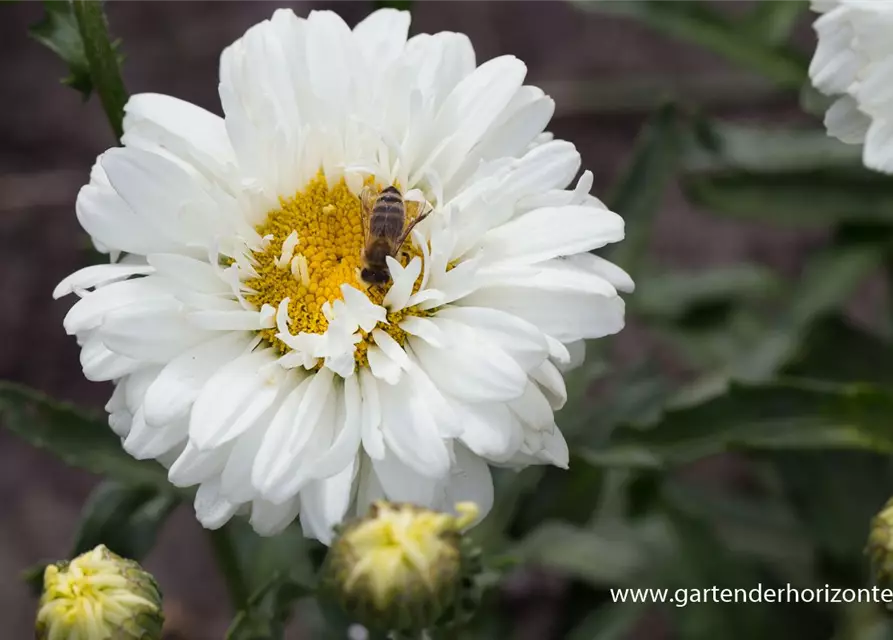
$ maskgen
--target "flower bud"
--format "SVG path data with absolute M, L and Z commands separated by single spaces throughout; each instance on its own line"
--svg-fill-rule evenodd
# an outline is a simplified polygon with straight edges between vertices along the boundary
M 101 545 L 69 561 L 47 566 L 44 575 L 44 587 L 37 616 L 35 637 L 39 640 L 161 640 L 163 617 L 160 591 L 152 576 L 133 561 L 122 558 Z
M 893 498 L 891 498 L 880 512 L 873 518 L 867 545 L 866 552 L 869 556 L 875 583 L 881 586 L 893 586 Z
M 357 621 L 371 628 L 389 631 L 406 632 L 445 627 L 457 621 L 467 607 L 468 596 L 472 596 L 475 576 L 480 570 L 480 555 L 461 532 L 477 517 L 478 509 L 473 503 L 458 503 L 455 508 L 459 515 L 436 512 L 409 504 L 397 504 L 380 501 L 374 504 L 366 517 L 343 525 L 328 553 L 322 575 L 323 587 Z

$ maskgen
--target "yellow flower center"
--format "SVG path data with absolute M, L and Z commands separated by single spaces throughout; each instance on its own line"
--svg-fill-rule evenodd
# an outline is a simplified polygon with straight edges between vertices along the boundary
M 342 298 L 341 285 L 346 284 L 365 292 L 373 303 L 381 305 L 389 287 L 368 287 L 358 276 L 363 265 L 364 234 L 360 199 L 349 190 L 343 179 L 331 187 L 321 173 L 303 189 L 290 198 L 280 198 L 280 208 L 269 212 L 265 221 L 256 228 L 265 240 L 264 248 L 253 253 L 258 276 L 247 281 L 246 285 L 255 292 L 245 298 L 259 309 L 266 303 L 278 310 L 281 301 L 288 297 L 289 327 L 293 336 L 302 333 L 323 334 L 329 325 L 323 311 L 323 305 Z M 403 346 L 407 335 L 396 325 L 407 315 L 428 315 L 419 309 L 405 309 L 387 315 L 387 322 L 377 325 Z M 362 341 L 356 345 L 355 360 L 360 367 L 368 363 L 366 354 L 372 338 L 360 330 Z M 260 330 L 261 336 L 283 354 L 290 348 L 276 337 L 277 328 Z M 396 258 L 405 266 L 419 251 L 407 240 Z M 421 283 L 421 274 L 413 287 L 416 292 Z
M 401 592 L 420 582 L 432 593 L 439 584 L 452 580 L 460 569 L 459 562 L 458 533 L 476 518 L 479 509 L 472 503 L 460 503 L 455 506 L 460 516 L 419 508 L 412 505 L 379 502 L 373 505 L 372 515 L 344 534 L 343 542 L 350 547 L 351 554 L 356 560 L 345 582 L 345 590 L 350 592 L 360 581 L 369 586 L 376 606 L 383 609 L 395 592 Z

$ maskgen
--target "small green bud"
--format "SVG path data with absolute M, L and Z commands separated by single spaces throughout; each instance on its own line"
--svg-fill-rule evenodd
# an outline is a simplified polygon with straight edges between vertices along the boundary
M 893 586 L 893 497 L 884 505 L 884 507 L 872 520 L 866 551 L 869 556 L 875 583 L 883 587 Z
M 133 561 L 122 558 L 101 545 L 71 560 L 48 566 L 44 574 L 44 587 L 37 616 L 35 636 L 36 640 L 161 640 L 163 623 L 162 596 L 152 576 Z
M 321 575 L 324 591 L 334 599 L 358 622 L 372 629 L 405 633 L 445 627 L 455 623 L 467 613 L 469 596 L 474 587 L 475 574 L 480 568 L 480 555 L 461 531 L 474 521 L 479 509 L 472 503 L 462 503 L 455 505 L 459 516 L 433 511 L 408 504 L 395 504 L 381 501 L 374 504 L 367 516 L 343 526 L 328 553 Z

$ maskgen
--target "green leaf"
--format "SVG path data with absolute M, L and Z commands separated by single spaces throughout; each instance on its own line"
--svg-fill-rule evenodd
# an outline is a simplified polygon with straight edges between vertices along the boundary
M 637 265 L 647 247 L 653 217 L 663 198 L 664 191 L 675 173 L 680 151 L 680 141 L 677 108 L 670 104 L 662 107 L 651 116 L 640 132 L 630 161 L 606 201 L 611 209 L 624 217 L 627 227 L 626 239 L 610 250 L 610 259 L 635 275 Z
M 227 636 L 228 639 L 237 640 L 280 638 L 296 600 L 313 592 L 316 587 L 315 571 L 310 556 L 311 552 L 319 548 L 319 544 L 305 538 L 299 524 L 293 524 L 275 537 L 259 537 L 244 520 L 235 520 L 211 535 L 217 557 L 225 576 L 238 612 Z
M 237 613 L 226 635 L 226 640 L 271 640 L 283 638 L 285 626 L 290 615 L 295 601 L 311 593 L 306 586 L 293 581 L 286 570 L 273 575 L 268 582 L 255 592 L 248 600 L 245 608 Z
M 179 503 L 178 497 L 171 493 L 161 493 L 151 487 L 138 487 L 128 486 L 112 481 L 105 481 L 95 489 L 84 506 L 72 553 L 72 557 L 102 544 L 121 556 L 139 561 L 146 557 L 153 547 L 159 533 L 167 518 Z
M 733 63 L 762 74 L 785 88 L 798 89 L 807 77 L 808 59 L 790 46 L 777 42 L 776 34 L 766 33 L 762 25 L 724 16 L 705 3 L 697 1 L 677 2 L 667 2 L 663 0 L 643 0 L 631 2 L 606 2 L 595 0 L 577 0 L 577 6 L 631 17 L 666 35 L 700 46 L 726 58 Z
M 804 528 L 820 552 L 819 559 L 823 561 L 833 560 L 834 585 L 858 587 L 868 583 L 868 568 L 864 561 L 864 548 L 869 532 L 870 520 L 883 506 L 890 495 L 893 484 L 893 466 L 889 456 L 849 451 L 787 451 L 769 453 L 764 457 L 771 463 L 782 483 L 789 502 L 797 512 Z
M 548 568 L 598 586 L 617 585 L 642 586 L 657 558 L 662 557 L 669 542 L 664 523 L 658 519 L 631 524 L 616 522 L 598 523 L 590 527 L 581 528 L 558 522 L 549 522 L 542 525 L 521 541 L 512 551 L 512 555 L 519 561 Z
M 691 401 L 701 398 L 707 398 L 721 392 L 730 379 L 740 379 L 756 382 L 770 379 L 801 352 L 801 344 L 811 324 L 837 311 L 852 295 L 857 286 L 869 275 L 877 271 L 883 261 L 885 234 L 872 232 L 871 242 L 855 241 L 846 233 L 838 233 L 840 246 L 831 246 L 812 258 L 800 280 L 791 287 L 787 304 L 780 314 L 770 320 L 756 319 L 751 315 L 739 316 L 740 324 L 735 331 L 720 332 L 716 337 L 726 339 L 727 343 L 716 346 L 722 350 L 723 360 L 711 363 L 711 371 L 684 389 L 682 393 Z M 691 334 L 692 346 L 704 347 L 705 337 Z
M 168 517 L 180 502 L 176 494 L 162 493 L 151 487 L 128 486 L 112 481 L 105 481 L 96 487 L 83 507 L 80 521 L 72 549 L 68 557 L 73 558 L 102 544 L 123 557 L 139 561 L 145 558 L 154 546 L 158 535 Z M 42 588 L 42 578 L 46 563 L 41 563 L 29 569 L 23 577 L 38 595 Z
M 88 98 L 93 88 L 89 66 L 71 2 L 64 0 L 49 0 L 44 2 L 45 12 L 43 19 L 29 28 L 29 35 L 58 55 L 68 66 L 69 76 L 63 79 L 63 82 L 82 93 L 84 99 Z
M 759 266 L 742 264 L 742 265 L 721 266 L 696 272 L 657 272 L 641 278 L 636 293 L 630 300 L 630 307 L 641 317 L 659 319 L 665 321 L 681 321 L 702 309 L 729 302 L 744 303 L 760 300 L 780 291 L 781 284 L 777 276 L 770 270 Z
M 163 494 L 173 494 L 177 492 L 168 481 L 166 471 L 154 461 L 138 461 L 129 456 L 122 448 L 120 440 L 109 428 L 105 420 L 89 415 L 70 405 L 53 400 L 41 393 L 13 383 L 0 381 L 0 424 L 34 446 L 54 454 L 66 463 L 129 485 L 151 487 Z
M 123 124 L 124 108 L 128 97 L 122 80 L 120 67 L 121 59 L 109 37 L 106 19 L 102 9 L 102 4 L 97 0 L 72 0 L 72 6 L 82 40 L 84 53 L 88 63 L 93 86 L 97 92 L 112 129 L 119 141 L 123 133 Z
M 787 0 L 774 2 L 760 2 L 751 12 L 747 19 L 749 28 L 755 32 L 761 33 L 766 41 L 775 44 L 779 44 L 786 41 L 800 18 L 809 7 L 809 2 L 798 0 Z
M 634 635 L 634 630 L 651 605 L 640 603 L 624 603 L 618 604 L 603 605 L 591 613 L 576 626 L 567 637 L 567 640 L 627 640 Z
M 812 326 L 797 354 L 784 370 L 784 374 L 792 377 L 817 378 L 840 383 L 869 383 L 893 388 L 893 344 L 888 340 L 866 329 L 857 327 L 853 322 L 838 316 L 832 316 Z
M 759 128 L 720 121 L 699 118 L 694 121 L 693 133 L 685 140 L 683 161 L 687 172 L 716 172 L 737 170 L 742 172 L 765 173 L 808 171 L 824 169 L 858 171 L 862 168 L 861 151 L 858 146 L 845 144 L 829 136 L 824 129 Z M 766 4 L 782 4 L 780 1 Z
M 763 563 L 781 581 L 805 586 L 815 580 L 815 547 L 809 530 L 798 520 L 794 511 L 782 498 L 774 495 L 743 495 L 693 483 L 673 481 L 664 486 L 663 499 L 677 512 L 702 523 L 711 530 L 724 548 L 750 560 Z
M 43 19 L 29 29 L 29 35 L 57 54 L 66 63 L 70 74 L 62 81 L 79 91 L 86 100 L 95 89 L 116 136 L 119 140 L 122 134 L 123 110 L 127 97 L 120 71 L 122 57 L 117 51 L 117 44 L 110 41 L 106 21 L 99 0 L 44 0 L 45 14 Z
M 405 11 L 410 11 L 413 4 L 413 0 L 375 0 L 374 4 L 376 9 L 389 8 Z
M 578 448 L 577 454 L 592 465 L 662 468 L 684 464 L 710 455 L 733 450 L 814 449 L 850 449 L 893 453 L 893 432 L 889 428 L 889 416 L 893 414 L 893 394 L 865 385 L 840 385 L 792 380 L 761 384 L 733 383 L 727 392 L 703 403 L 671 409 L 655 424 L 639 427 L 630 426 L 616 430 L 610 442 L 602 447 Z
M 731 171 L 712 174 L 689 174 L 683 177 L 682 186 L 691 203 L 719 214 L 736 218 L 770 223 L 778 225 L 810 228 L 823 227 L 833 223 L 852 221 L 870 221 L 893 222 L 893 179 L 885 175 L 858 168 L 848 169 L 840 168 L 774 172 Z

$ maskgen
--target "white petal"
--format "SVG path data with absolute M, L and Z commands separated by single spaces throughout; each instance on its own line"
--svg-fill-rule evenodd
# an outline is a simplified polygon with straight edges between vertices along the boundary
M 397 455 L 403 463 L 412 468 L 417 472 L 430 477 L 444 477 L 451 463 L 448 449 L 440 434 L 437 423 L 430 409 L 421 397 L 414 393 L 409 379 L 405 376 L 397 386 L 379 385 L 378 389 L 382 412 L 382 429 L 386 446 Z
M 246 350 L 251 340 L 250 334 L 231 333 L 220 336 L 186 351 L 169 362 L 146 392 L 144 404 L 147 422 L 154 425 L 162 425 L 187 416 L 195 400 L 208 380 L 225 364 L 236 358 Z
M 351 500 L 353 483 L 358 465 L 354 459 L 345 469 L 335 476 L 311 482 L 302 490 L 300 495 L 301 507 L 300 518 L 305 535 L 315 538 L 324 544 L 330 544 L 332 537 L 333 527 L 341 522 L 346 514 Z
M 405 307 L 410 296 L 415 282 L 421 272 L 422 266 L 420 257 L 414 257 L 404 270 L 397 260 L 389 256 L 386 260 L 393 282 L 383 301 L 383 305 L 391 311 L 399 311 Z
M 126 279 L 131 276 L 149 274 L 155 270 L 150 266 L 143 264 L 119 264 L 105 264 L 86 267 L 70 275 L 57 285 L 52 294 L 54 299 L 73 293 L 77 293 L 95 287 Z
M 545 208 L 531 211 L 489 232 L 482 243 L 482 248 L 487 261 L 515 261 L 527 264 L 532 264 L 559 256 L 565 256 L 594 249 L 624 239 L 624 220 L 616 214 L 605 209 L 587 206 L 567 206 L 555 208 Z
M 147 257 L 148 263 L 157 270 L 158 274 L 171 279 L 192 291 L 214 294 L 230 293 L 230 287 L 221 277 L 218 272 L 211 264 L 191 257 L 175 254 L 154 253 Z
M 548 343 L 543 333 L 533 325 L 518 317 L 495 309 L 479 307 L 456 307 L 443 308 L 438 313 L 438 318 L 455 320 L 476 331 L 482 332 L 487 339 L 513 357 L 525 371 L 535 368 L 547 358 L 549 349 Z
M 180 249 L 182 245 L 160 229 L 153 222 L 138 216 L 116 191 L 108 185 L 101 164 L 106 153 L 99 157 L 91 177 L 99 174 L 106 182 L 105 186 L 93 180 L 79 191 L 76 203 L 76 215 L 81 225 L 94 239 L 102 244 L 105 248 L 145 255 L 154 252 L 174 251 Z
M 837 99 L 827 110 L 824 121 L 829 135 L 837 138 L 846 143 L 853 144 L 859 144 L 864 142 L 871 123 L 871 118 L 859 110 L 858 103 L 849 95 Z
M 520 396 L 528 378 L 512 357 L 503 350 L 466 326 L 450 320 L 436 319 L 435 321 L 448 339 L 447 348 L 438 349 L 417 338 L 410 338 L 409 342 L 422 367 L 435 384 L 455 397 L 469 401 L 486 401 L 507 400 Z
M 188 314 L 188 321 L 202 329 L 213 331 L 257 331 L 264 328 L 274 328 L 270 321 L 271 317 L 264 317 L 259 311 L 240 309 L 238 310 L 213 310 L 193 311 Z
M 370 370 L 375 377 L 384 381 L 391 385 L 397 384 L 400 380 L 402 368 L 398 363 L 390 358 L 377 346 L 369 346 L 367 350 L 367 356 Z
M 148 425 L 144 418 L 144 413 L 141 408 L 134 416 L 131 428 L 123 443 L 123 447 L 130 455 L 139 460 L 153 459 L 163 455 L 186 441 L 187 434 L 187 424 L 185 420 L 167 424 L 159 428 Z
M 168 310 L 148 312 L 135 307 L 109 315 L 99 331 L 102 341 L 112 351 L 132 358 L 149 362 L 166 363 L 184 351 L 213 337 L 214 333 L 199 328 L 191 324 L 183 314 Z
M 160 147 L 202 169 L 208 176 L 224 179 L 234 171 L 235 157 L 227 136 L 223 119 L 218 116 L 195 105 L 167 95 L 145 93 L 130 96 L 125 108 L 123 145 L 147 148 Z
M 875 119 L 869 128 L 866 135 L 864 151 L 864 162 L 867 167 L 886 173 L 893 173 L 893 120 Z
M 207 529 L 218 529 L 228 522 L 238 509 L 239 505 L 231 503 L 221 496 L 219 479 L 214 479 L 202 483 L 196 493 L 194 505 L 197 519 Z
M 442 332 L 435 323 L 426 318 L 418 316 L 407 316 L 399 323 L 399 327 L 407 333 L 420 338 L 435 347 L 442 348 L 446 345 L 446 339 Z
M 538 431 L 548 431 L 555 428 L 554 415 L 550 404 L 545 396 L 535 383 L 529 382 L 521 396 L 509 403 L 510 408 L 525 425 Z
M 456 463 L 446 488 L 445 504 L 440 508 L 451 509 L 456 503 L 469 501 L 476 504 L 479 510 L 478 521 L 487 515 L 493 506 L 494 496 L 494 488 L 489 468 L 483 459 L 459 445 L 455 448 Z
M 202 449 L 216 448 L 244 433 L 274 402 L 285 374 L 284 370 L 275 365 L 275 356 L 272 349 L 263 349 L 243 356 L 223 366 L 205 384 L 196 400 L 191 413 L 189 430 L 190 440 Z
M 455 403 L 464 428 L 461 437 L 462 442 L 478 455 L 497 462 L 504 462 L 517 452 L 523 440 L 521 426 L 504 403 Z
M 380 429 L 381 421 L 381 411 L 376 378 L 368 369 L 364 368 L 359 371 L 359 378 L 362 396 L 361 434 L 363 447 L 368 456 L 374 459 L 381 459 L 385 454 L 383 436 Z
M 83 342 L 80 357 L 80 361 L 86 378 L 91 381 L 106 381 L 116 379 L 135 371 L 144 364 L 140 361 L 120 355 L 111 351 L 106 347 L 98 333 L 94 331 Z
M 520 286 L 496 286 L 479 289 L 462 300 L 462 304 L 488 306 L 503 310 L 516 315 L 535 325 L 543 332 L 563 342 L 570 342 L 586 338 L 597 338 L 616 333 L 623 328 L 625 306 L 623 300 L 616 296 L 612 297 L 568 291 L 552 291 Z
M 553 410 L 557 411 L 563 407 L 567 400 L 567 392 L 565 383 L 563 377 L 558 369 L 552 362 L 547 360 L 537 368 L 530 371 L 531 377 L 538 383 L 548 399 Z
M 98 327 L 109 312 L 136 305 L 143 305 L 151 301 L 171 300 L 169 296 L 156 278 L 148 277 L 109 284 L 86 295 L 71 308 L 63 320 L 63 326 L 69 335 Z
M 208 451 L 201 451 L 191 441 L 169 469 L 168 478 L 173 485 L 179 487 L 186 487 L 203 482 L 218 475 L 222 470 L 229 454 L 230 447 L 222 447 Z
M 410 13 L 406 11 L 401 11 L 385 8 L 372 13 L 354 27 L 353 31 L 354 37 L 367 60 L 374 61 L 376 65 L 384 66 L 398 57 L 402 52 L 406 42 L 410 21 Z
M 252 503 L 251 514 L 249 521 L 256 533 L 262 536 L 274 536 L 285 530 L 298 514 L 300 510 L 300 498 L 296 497 L 281 504 L 276 504 L 260 499 L 256 500 Z

